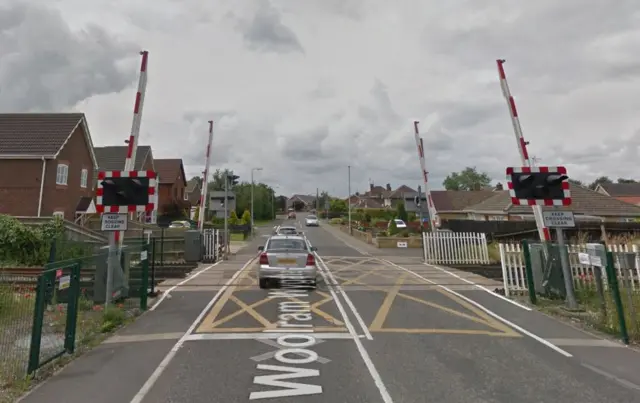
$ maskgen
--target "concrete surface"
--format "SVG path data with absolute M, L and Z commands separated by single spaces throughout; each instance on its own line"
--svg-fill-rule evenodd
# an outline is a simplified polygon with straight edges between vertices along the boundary
M 325 278 L 308 296 L 297 298 L 309 302 L 314 344 L 305 348 L 318 354 L 307 364 L 285 364 L 274 334 L 265 331 L 274 330 L 282 307 L 256 285 L 256 264 L 247 264 L 266 238 L 256 237 L 231 260 L 211 267 L 175 289 L 153 311 L 92 352 L 78 359 L 25 399 L 26 403 L 81 403 L 245 402 L 259 400 L 282 402 L 388 403 L 392 402 L 503 403 L 523 402 L 628 403 L 640 400 L 640 355 L 632 350 L 581 332 L 535 311 L 526 310 L 469 284 L 481 278 L 466 281 L 421 263 L 417 257 L 376 255 L 366 247 L 323 227 L 303 229 L 311 243 L 318 248 L 320 268 Z M 285 356 L 291 360 L 305 355 L 293 352 Z M 270 399 L 255 393 L 275 391 Z M 305 374 L 287 374 L 302 368 L 309 369 Z M 306 395 L 288 396 L 282 392 L 297 391 Z

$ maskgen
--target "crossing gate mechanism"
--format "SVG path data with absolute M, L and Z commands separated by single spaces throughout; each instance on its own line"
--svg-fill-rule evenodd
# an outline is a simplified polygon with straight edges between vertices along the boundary
M 203 232 L 203 243 L 204 247 L 203 256 L 203 262 L 208 263 L 217 261 L 221 256 L 222 245 L 220 241 L 220 231 L 215 229 L 205 229 Z
M 423 250 L 426 263 L 437 264 L 489 264 L 488 246 L 485 233 L 458 232 L 446 231 L 423 232 Z

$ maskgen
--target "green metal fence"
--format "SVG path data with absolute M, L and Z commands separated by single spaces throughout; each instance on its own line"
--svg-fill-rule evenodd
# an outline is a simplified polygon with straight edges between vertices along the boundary
M 526 282 L 531 303 L 551 308 L 580 320 L 599 330 L 618 335 L 624 343 L 640 342 L 640 256 L 636 253 L 608 251 L 600 261 L 602 265 L 587 263 L 577 263 L 578 253 L 586 253 L 586 250 L 570 250 L 565 246 L 561 247 L 554 243 L 542 244 L 530 244 L 525 241 L 522 248 L 526 272 Z M 567 257 L 570 279 L 577 307 L 570 307 L 560 253 L 565 253 Z
M 72 354 L 79 345 L 89 344 L 103 333 L 111 331 L 130 318 L 147 309 L 147 301 L 149 289 L 149 246 L 146 242 L 129 243 L 120 256 L 121 270 L 117 270 L 112 276 L 111 303 L 105 307 L 107 270 L 109 254 L 107 247 L 89 256 L 48 263 L 35 277 L 32 273 L 21 275 L 14 270 L 8 274 L 0 271 L 0 366 L 0 387 L 22 379 L 47 363 L 65 354 Z

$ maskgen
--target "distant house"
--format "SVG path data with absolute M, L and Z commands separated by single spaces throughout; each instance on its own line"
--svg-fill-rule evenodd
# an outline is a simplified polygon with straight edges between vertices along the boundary
M 631 222 L 640 220 L 640 206 L 631 204 L 581 186 L 571 185 L 572 206 L 563 207 L 542 207 L 543 211 L 551 210 L 572 211 L 577 220 L 584 219 L 599 219 L 605 222 Z M 489 220 L 518 221 L 534 219 L 531 207 L 511 204 L 511 199 L 508 191 L 497 191 L 493 196 L 479 203 L 466 208 L 467 219 L 486 221 Z
M 72 222 L 78 214 L 83 214 L 92 209 L 93 172 L 97 165 L 90 132 L 84 113 L 23 113 L 21 114 L 0 114 L 0 194 L 0 213 L 16 216 L 59 216 Z
M 304 209 L 308 209 L 315 208 L 316 196 L 296 194 L 290 197 L 287 201 L 287 208 L 293 208 L 295 203 L 302 203 Z
M 640 183 L 606 183 L 597 185 L 595 191 L 602 194 L 613 197 L 618 200 L 637 205 L 640 205 Z
M 98 166 L 94 173 L 94 178 L 97 178 L 97 171 L 123 171 L 128 149 L 128 146 L 106 146 L 104 147 L 95 147 L 94 150 Z M 153 154 L 150 146 L 146 145 L 139 145 L 137 148 L 135 157 L 134 170 L 150 170 L 155 171 Z
M 158 215 L 182 216 L 184 212 L 183 210 L 190 208 L 190 203 L 185 200 L 185 192 L 187 185 L 182 159 L 155 159 L 154 163 L 156 172 L 159 178 L 158 209 Z
M 188 181 L 185 190 L 184 200 L 189 202 L 193 206 L 198 206 L 200 202 L 200 199 L 202 191 L 202 178 L 195 177 Z
M 225 207 L 224 203 L 225 197 L 225 191 L 209 191 L 209 201 L 208 214 L 212 217 L 221 218 L 225 218 Z M 232 211 L 236 211 L 236 197 L 234 191 L 227 191 L 227 204 L 226 209 L 228 214 L 230 215 Z

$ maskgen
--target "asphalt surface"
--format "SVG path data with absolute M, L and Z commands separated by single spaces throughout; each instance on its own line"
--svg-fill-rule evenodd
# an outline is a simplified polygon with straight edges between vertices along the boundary
M 303 229 L 312 245 L 318 247 L 319 265 L 324 279 L 315 290 L 296 300 L 309 303 L 310 320 L 296 323 L 312 324 L 313 333 L 306 329 L 311 345 L 284 355 L 276 339 L 290 330 L 276 330 L 283 299 L 268 299 L 268 291 L 257 288 L 255 258 L 258 245 L 264 243 L 268 228 L 230 261 L 208 268 L 183 287 L 178 288 L 152 312 L 146 314 L 107 343 L 79 359 L 24 400 L 28 403 L 130 402 L 135 403 L 272 401 L 276 402 L 389 403 L 411 402 L 488 403 L 536 402 L 627 403 L 640 400 L 640 387 L 621 374 L 599 369 L 585 361 L 584 349 L 612 354 L 626 351 L 620 348 L 584 346 L 597 339 L 534 312 L 527 311 L 435 268 L 422 264 L 417 257 L 376 253 L 323 226 Z M 288 337 L 290 343 L 303 341 Z

